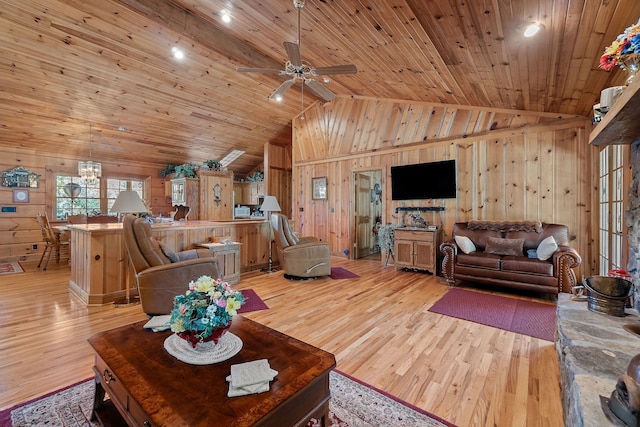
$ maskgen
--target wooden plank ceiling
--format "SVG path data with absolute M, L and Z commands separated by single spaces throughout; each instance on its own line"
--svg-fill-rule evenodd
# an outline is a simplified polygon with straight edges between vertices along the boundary
M 283 68 L 287 58 L 282 43 L 297 41 L 297 14 L 291 0 L 106 0 L 89 2 L 81 0 L 1 0 L 0 5 L 0 145 L 38 152 L 60 153 L 70 158 L 87 158 L 90 146 L 94 160 L 142 160 L 160 163 L 178 163 L 221 158 L 234 148 L 248 152 L 230 167 L 241 175 L 261 164 L 264 143 L 288 144 L 291 140 L 291 118 L 319 99 L 297 85 L 288 91 L 282 103 L 268 100 L 268 95 L 286 79 L 276 74 L 238 73 L 236 67 Z M 332 76 L 326 86 L 340 96 L 359 96 L 584 115 L 588 116 L 602 89 L 623 82 L 623 71 L 606 72 L 598 69 L 599 54 L 617 35 L 640 17 L 640 3 L 636 0 L 385 0 L 308 0 L 301 12 L 301 48 L 303 60 L 316 67 L 355 63 L 358 74 Z M 545 28 L 536 38 L 524 39 L 517 29 L 520 24 L 539 20 Z M 187 57 L 180 62 L 169 56 L 172 46 L 183 48 Z M 229 23 L 221 21 L 223 9 L 232 17 Z

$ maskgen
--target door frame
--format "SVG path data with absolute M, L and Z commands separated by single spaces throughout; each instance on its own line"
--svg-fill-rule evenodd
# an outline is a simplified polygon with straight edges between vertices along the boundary
M 372 173 L 372 185 L 379 183 L 383 192 L 380 202 L 380 215 L 382 219 L 384 216 L 386 200 L 384 181 L 384 167 L 369 167 L 367 168 L 352 169 L 350 178 L 351 182 L 351 199 L 349 216 L 350 244 L 348 259 L 355 259 L 355 250 L 357 243 L 357 225 L 356 218 L 357 214 L 356 209 L 356 174 L 360 174 L 369 172 Z

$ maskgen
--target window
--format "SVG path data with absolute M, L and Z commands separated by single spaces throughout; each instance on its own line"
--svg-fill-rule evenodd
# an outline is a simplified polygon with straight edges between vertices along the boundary
M 56 202 L 55 217 L 59 219 L 64 219 L 67 215 L 85 214 L 97 212 L 101 212 L 100 197 L 100 181 L 99 179 L 91 183 L 79 177 L 58 175 L 56 178 Z
M 624 182 L 629 180 L 625 176 L 625 160 L 628 156 L 628 147 L 621 145 L 611 145 L 600 151 L 599 161 L 599 274 L 606 275 L 611 269 L 626 269 L 627 257 L 625 252 L 626 242 L 623 219 L 624 211 L 624 199 L 625 193 L 624 189 L 628 187 Z
M 141 198 L 145 201 L 144 186 L 144 181 L 140 180 L 126 179 L 107 179 L 107 185 L 106 194 L 108 210 L 109 213 L 120 191 L 127 190 L 128 183 L 132 184 L 131 185 L 131 190 L 136 191 Z
M 65 219 L 68 215 L 85 214 L 91 215 L 100 214 L 106 215 L 110 214 L 110 210 L 120 191 L 127 189 L 127 183 L 131 183 L 131 189 L 137 192 L 144 201 L 145 197 L 145 181 L 140 179 L 105 178 L 99 179 L 93 182 L 89 182 L 77 176 L 56 175 L 56 198 L 55 217 L 58 219 Z

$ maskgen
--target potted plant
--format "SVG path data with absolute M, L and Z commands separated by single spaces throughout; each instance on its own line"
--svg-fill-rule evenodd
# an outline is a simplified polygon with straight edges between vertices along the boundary
M 264 179 L 264 172 L 260 171 L 255 171 L 255 172 L 247 177 L 247 181 L 253 181 L 251 182 L 259 181 L 263 181 Z
M 216 160 L 208 160 L 203 163 L 210 169 L 213 170 L 218 170 L 222 168 L 222 165 L 220 161 Z
M 162 177 L 166 177 L 171 174 L 176 172 L 175 171 L 176 165 L 172 164 L 166 164 L 168 165 L 164 169 L 160 171 L 160 174 Z
M 394 256 L 395 232 L 395 228 L 397 228 L 397 224 L 390 224 L 386 225 L 381 225 L 378 230 L 378 242 L 382 253 L 386 252 L 387 255 L 385 260 L 384 267 L 387 267 L 389 257 L 391 257 L 395 260 Z
M 179 165 L 175 166 L 176 179 L 177 178 L 183 176 L 187 178 L 195 178 L 197 177 L 195 167 L 191 164 L 181 164 L 183 165 Z
M 176 333 L 179 337 L 188 341 L 195 349 L 198 343 L 212 340 L 216 343 L 221 336 L 225 333 L 230 326 L 233 317 L 246 300 L 241 292 L 233 290 L 229 284 L 219 279 L 214 279 L 209 276 L 202 276 L 195 281 L 191 281 L 185 294 L 176 296 L 174 300 L 174 306 L 171 313 L 169 323 L 172 331 Z

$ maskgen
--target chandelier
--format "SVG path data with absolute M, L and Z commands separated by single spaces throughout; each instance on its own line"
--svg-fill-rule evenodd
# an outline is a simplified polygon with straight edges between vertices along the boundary
M 79 176 L 89 182 L 93 182 L 101 176 L 102 167 L 101 163 L 92 161 L 92 128 L 90 122 L 90 134 L 89 157 L 89 161 L 80 161 L 78 165 L 78 172 Z

